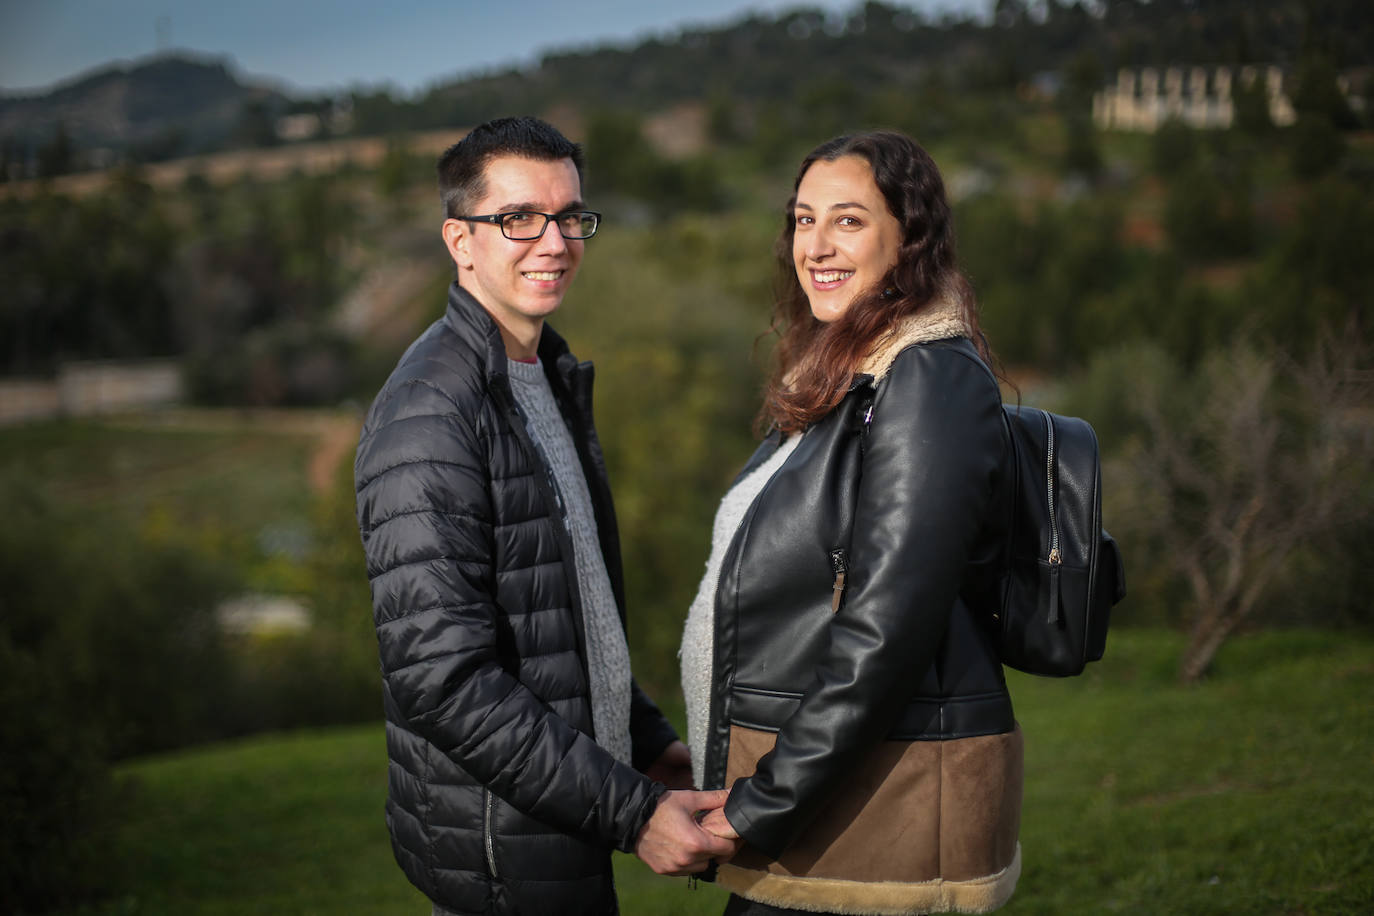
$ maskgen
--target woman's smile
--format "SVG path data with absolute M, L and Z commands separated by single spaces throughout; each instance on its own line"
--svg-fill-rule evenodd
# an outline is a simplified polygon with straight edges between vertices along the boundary
M 837 288 L 854 275 L 854 271 L 824 270 L 811 269 L 812 286 L 818 290 L 829 291 Z

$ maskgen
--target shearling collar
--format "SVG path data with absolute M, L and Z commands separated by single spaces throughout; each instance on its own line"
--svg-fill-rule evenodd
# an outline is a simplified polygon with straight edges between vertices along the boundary
M 971 337 L 971 332 L 958 299 L 950 294 L 944 294 L 919 311 L 899 321 L 878 343 L 857 369 L 859 373 L 871 375 L 876 383 L 885 376 L 899 353 L 911 345 L 956 337 Z

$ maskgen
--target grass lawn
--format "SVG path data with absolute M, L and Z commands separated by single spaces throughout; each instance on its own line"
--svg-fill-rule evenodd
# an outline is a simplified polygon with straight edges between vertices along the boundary
M 310 493 L 305 471 L 315 442 L 306 421 L 257 422 L 247 412 L 205 410 L 155 413 L 96 419 L 45 422 L 0 429 L 0 474 L 33 481 L 54 501 L 136 528 L 150 512 L 170 512 L 174 524 L 254 534 L 266 523 L 279 523 L 306 515 Z
M 1243 636 L 1224 648 L 1211 681 L 1188 689 L 1171 680 L 1181 639 L 1168 633 L 1120 631 L 1112 636 L 1108 657 L 1084 677 L 1060 682 L 1014 675 L 1012 689 L 1027 739 L 1027 781 L 1022 833 L 1024 873 L 1008 914 L 1365 914 L 1374 910 L 1374 638 L 1298 631 Z M 429 910 L 392 862 L 381 815 L 386 759 L 379 725 L 271 736 L 135 762 L 121 771 L 137 813 L 112 840 L 126 884 L 102 914 L 420 914 Z M 618 877 L 625 914 L 719 914 L 724 896 L 717 888 L 650 875 L 630 857 L 618 856 Z

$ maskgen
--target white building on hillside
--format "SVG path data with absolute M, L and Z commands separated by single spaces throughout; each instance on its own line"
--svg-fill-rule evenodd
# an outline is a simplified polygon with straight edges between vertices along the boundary
M 1295 122 L 1296 115 L 1286 90 L 1284 73 L 1279 67 L 1217 67 L 1211 70 L 1200 66 L 1191 67 L 1148 68 L 1119 70 L 1116 84 L 1095 93 L 1093 101 L 1093 115 L 1096 125 L 1102 129 L 1153 132 L 1168 119 L 1176 119 L 1197 129 L 1218 129 L 1230 127 L 1234 119 L 1233 86 L 1249 86 L 1262 79 L 1269 106 L 1270 118 L 1276 126 L 1289 126 Z

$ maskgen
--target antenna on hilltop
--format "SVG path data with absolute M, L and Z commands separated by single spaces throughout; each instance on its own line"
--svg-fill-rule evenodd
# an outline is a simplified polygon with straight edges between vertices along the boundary
M 171 19 L 169 15 L 163 14 L 155 18 L 155 42 L 157 54 L 163 54 L 169 50 L 171 42 Z

